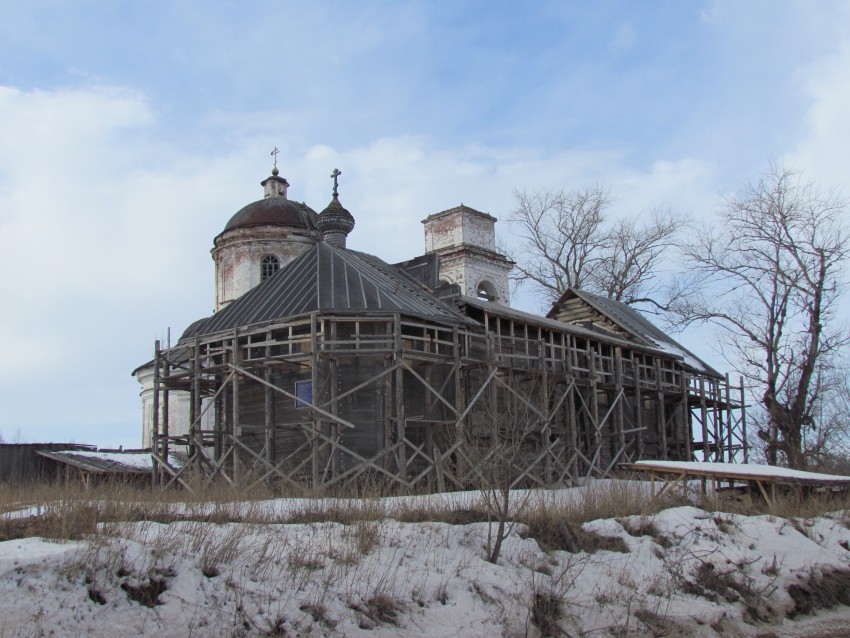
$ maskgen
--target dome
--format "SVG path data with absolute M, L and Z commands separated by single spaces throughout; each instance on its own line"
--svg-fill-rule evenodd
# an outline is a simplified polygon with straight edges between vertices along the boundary
M 317 213 L 305 204 L 280 197 L 272 197 L 256 201 L 244 207 L 233 216 L 224 228 L 225 232 L 234 229 L 261 225 L 282 226 L 312 230 L 316 228 L 315 221 Z
M 335 246 L 345 248 L 345 239 L 355 225 L 355 220 L 348 210 L 343 207 L 335 194 L 331 202 L 318 216 L 316 222 L 318 229 L 322 234 L 325 241 Z

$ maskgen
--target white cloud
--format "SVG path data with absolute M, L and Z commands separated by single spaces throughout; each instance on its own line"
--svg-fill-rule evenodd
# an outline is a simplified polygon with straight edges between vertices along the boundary
M 4 406 L 0 430 L 7 432 L 21 423 L 77 424 L 85 422 L 137 420 L 137 388 L 128 373 L 148 355 L 154 336 L 167 324 L 181 330 L 190 320 L 211 311 L 212 267 L 208 252 L 211 240 L 224 224 L 209 211 L 245 203 L 238 187 L 251 186 L 240 171 L 247 162 L 237 153 L 208 160 L 179 153 L 157 138 L 156 115 L 144 96 L 134 92 L 108 88 L 68 91 L 27 91 L 0 86 L 0 145 L 6 152 L 0 156 L 0 232 L 5 241 L 0 254 L 0 296 L 3 306 L 0 329 L 8 337 L 0 362 L 0 400 Z
M 850 185 L 850 174 L 848 170 L 848 150 L 850 146 L 850 46 L 850 38 L 842 42 L 832 53 L 798 73 L 802 85 L 811 102 L 805 117 L 806 126 L 805 135 L 795 150 L 787 155 L 789 165 L 804 169 L 808 177 L 827 187 L 845 189 Z

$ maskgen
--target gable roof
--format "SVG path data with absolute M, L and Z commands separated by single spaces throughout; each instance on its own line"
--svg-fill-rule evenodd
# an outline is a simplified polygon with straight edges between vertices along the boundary
M 566 322 L 550 317 L 545 317 L 506 306 L 464 295 L 458 295 L 453 298 L 458 306 L 462 308 L 474 308 L 502 318 L 513 319 L 526 324 L 569 334 L 588 339 L 638 350 L 660 354 L 666 352 L 652 344 L 637 343 L 621 335 L 607 331 L 603 332 L 595 329 L 586 328 L 579 324 Z
M 653 324 L 635 309 L 621 302 L 578 289 L 568 288 L 555 303 L 547 315 L 551 318 L 557 316 L 559 308 L 570 298 L 577 298 L 593 308 L 619 327 L 632 339 L 682 358 L 684 365 L 696 371 L 719 377 L 723 375 Z
M 371 255 L 332 246 L 325 242 L 319 242 L 308 251 L 282 268 L 278 272 L 208 319 L 195 334 L 201 336 L 231 330 L 236 327 L 254 325 L 323 311 L 343 314 L 398 313 L 454 324 L 463 324 L 472 322 L 459 311 L 440 301 L 404 272 Z

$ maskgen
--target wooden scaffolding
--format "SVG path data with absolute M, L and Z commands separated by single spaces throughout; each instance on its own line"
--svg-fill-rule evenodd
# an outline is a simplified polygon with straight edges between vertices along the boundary
M 496 305 L 476 315 L 476 325 L 449 325 L 397 314 L 336 315 L 319 313 L 279 322 L 190 338 L 167 350 L 155 344 L 152 448 L 155 484 L 191 486 L 192 479 L 221 480 L 247 489 L 263 483 L 319 494 L 367 479 L 404 491 L 467 489 L 475 485 L 476 456 L 518 425 L 507 416 L 523 412 L 522 454 L 513 460 L 514 486 L 572 485 L 589 477 L 607 477 L 619 463 L 646 459 L 746 461 L 747 445 L 742 386 L 731 388 L 728 377 L 690 371 L 677 356 L 553 321 L 525 321 L 503 314 Z M 178 391 L 190 396 L 189 424 L 169 423 L 169 396 Z M 172 452 L 184 452 L 186 461 L 180 468 L 169 462 Z

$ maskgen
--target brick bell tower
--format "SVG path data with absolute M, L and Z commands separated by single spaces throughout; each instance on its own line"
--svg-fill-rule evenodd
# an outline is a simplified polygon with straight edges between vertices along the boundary
M 436 253 L 439 257 L 439 276 L 441 283 L 460 285 L 462 294 L 506 306 L 510 306 L 510 296 L 508 274 L 515 263 L 497 251 L 495 239 L 495 217 L 462 205 L 430 215 L 422 221 L 424 225 L 426 253 Z

